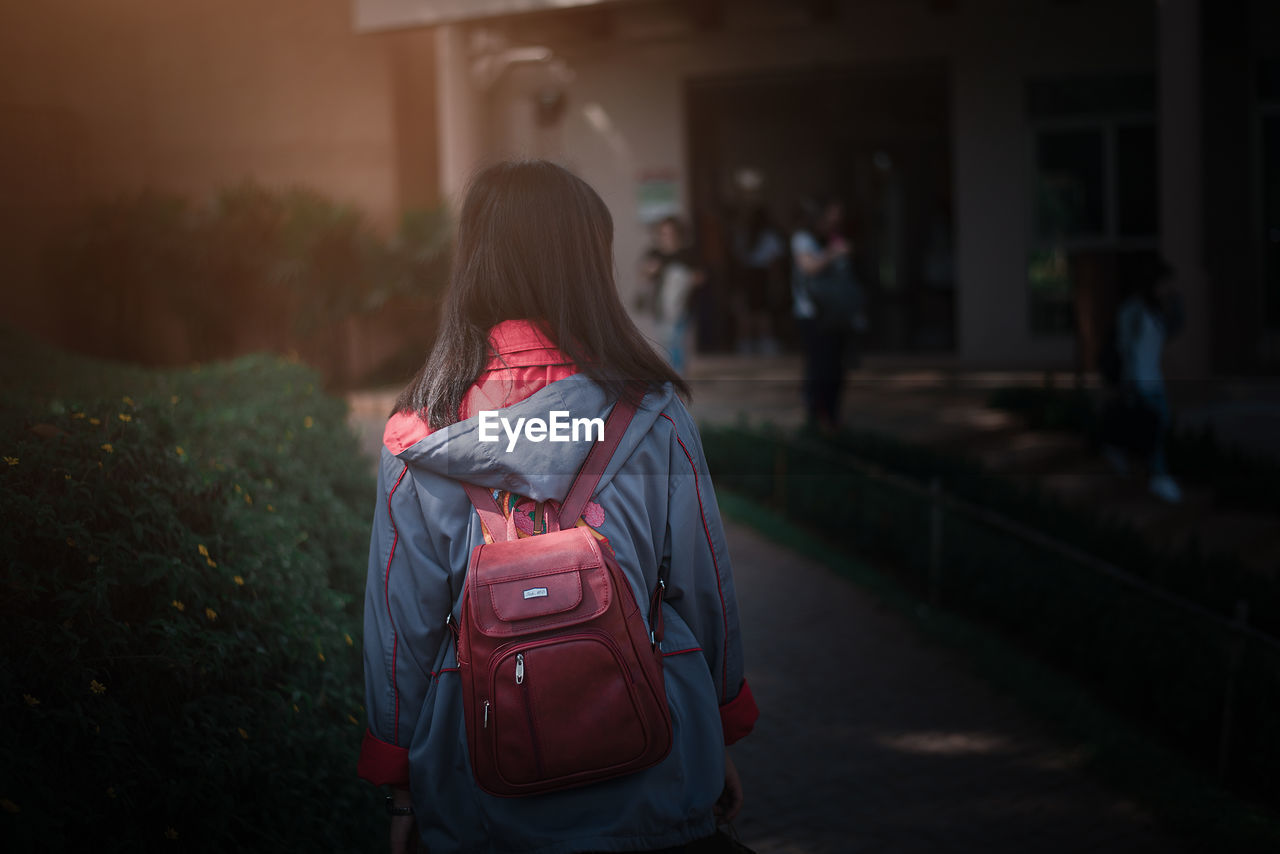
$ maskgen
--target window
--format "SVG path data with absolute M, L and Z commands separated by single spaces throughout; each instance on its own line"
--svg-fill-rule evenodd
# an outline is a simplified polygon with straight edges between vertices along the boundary
M 1143 257 L 1153 258 L 1158 250 L 1159 212 L 1156 126 L 1154 119 L 1155 85 L 1148 75 L 1032 81 L 1027 88 L 1034 152 L 1033 242 L 1027 259 L 1031 330 L 1038 335 L 1079 334 L 1084 352 L 1092 352 L 1097 331 L 1113 308 L 1126 270 Z

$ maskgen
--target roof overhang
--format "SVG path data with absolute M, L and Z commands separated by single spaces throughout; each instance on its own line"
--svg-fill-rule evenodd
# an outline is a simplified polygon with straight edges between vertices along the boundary
M 396 29 L 428 26 L 534 12 L 617 3 L 625 0 L 354 0 L 354 27 L 357 32 L 365 33 Z

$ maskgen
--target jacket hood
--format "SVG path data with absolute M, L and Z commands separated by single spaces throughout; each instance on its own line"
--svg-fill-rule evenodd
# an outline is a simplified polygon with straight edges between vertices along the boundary
M 485 411 L 430 434 L 396 456 L 409 467 L 492 489 L 507 490 L 536 501 L 562 500 L 599 433 L 592 430 L 587 420 L 606 420 L 614 404 L 601 387 L 585 375 L 578 374 L 552 383 L 522 401 L 499 410 Z M 599 484 L 603 487 L 637 447 L 675 394 L 670 383 L 646 394 Z

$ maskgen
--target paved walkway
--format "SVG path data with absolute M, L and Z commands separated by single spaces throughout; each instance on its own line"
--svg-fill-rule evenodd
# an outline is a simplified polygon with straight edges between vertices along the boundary
M 969 672 L 957 654 L 922 641 L 909 624 L 848 581 L 736 524 L 728 525 L 728 538 L 739 592 L 748 674 L 763 714 L 753 735 L 731 748 L 744 782 L 747 801 L 736 825 L 742 840 L 762 854 L 966 852 L 1051 854 L 1055 852 L 1177 852 L 1180 846 L 1154 829 L 1149 818 L 1126 799 L 1097 785 L 1079 770 L 1079 753 L 1049 737 L 1012 703 Z

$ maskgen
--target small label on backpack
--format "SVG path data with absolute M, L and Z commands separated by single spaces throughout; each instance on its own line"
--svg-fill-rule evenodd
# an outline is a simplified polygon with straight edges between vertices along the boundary
M 523 597 L 525 600 L 548 596 L 548 589 L 544 587 L 535 587 L 523 591 Z

